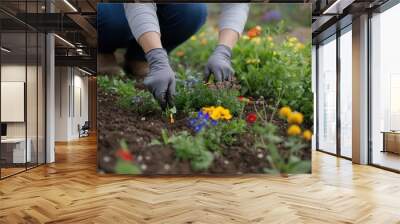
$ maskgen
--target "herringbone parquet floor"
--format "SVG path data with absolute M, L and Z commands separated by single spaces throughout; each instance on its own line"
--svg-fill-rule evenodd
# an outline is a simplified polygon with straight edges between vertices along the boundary
M 287 178 L 267 176 L 217 177 L 199 177 L 181 178 L 175 177 L 161 178 L 114 176 L 104 176 L 96 174 L 96 142 L 94 137 L 79 141 L 57 145 L 57 163 L 43 166 L 19 175 L 0 181 L 0 223 L 112 223 L 216 223 L 370 223 L 375 224 L 400 223 L 400 175 L 367 166 L 352 165 L 351 162 L 318 152 L 313 153 L 313 175 L 298 175 Z

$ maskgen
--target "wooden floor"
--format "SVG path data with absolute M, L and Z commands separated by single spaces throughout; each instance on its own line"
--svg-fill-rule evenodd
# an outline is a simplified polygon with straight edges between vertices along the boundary
M 400 223 L 400 175 L 372 167 L 353 165 L 348 161 L 317 152 L 313 153 L 313 174 L 292 176 L 288 178 L 269 176 L 250 176 L 218 178 L 206 177 L 176 178 L 138 178 L 122 176 L 104 176 L 96 174 L 96 143 L 94 138 L 88 138 L 84 140 L 67 144 L 58 144 L 55 164 L 40 167 L 7 179 L 0 181 L 0 223 L 119 223 L 239 223 Z

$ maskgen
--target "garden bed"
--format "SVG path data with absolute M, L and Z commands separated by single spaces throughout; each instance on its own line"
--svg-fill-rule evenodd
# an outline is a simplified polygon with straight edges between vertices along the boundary
M 203 31 L 170 54 L 171 63 L 177 75 L 177 94 L 175 100 L 175 107 L 162 111 L 150 93 L 140 87 L 140 81 L 136 82 L 124 75 L 98 75 L 98 171 L 109 173 L 155 175 L 164 174 L 182 175 L 201 174 L 217 174 L 232 175 L 248 173 L 278 173 L 283 174 L 311 172 L 311 153 L 310 146 L 312 122 L 312 99 L 310 67 L 310 46 L 299 42 L 297 38 L 291 37 L 276 43 L 271 35 L 257 31 L 257 36 L 251 36 L 250 31 L 262 29 L 258 27 L 252 29 L 242 37 L 234 51 L 233 65 L 236 72 L 237 81 L 225 85 L 221 88 L 212 84 L 203 84 L 201 76 L 202 67 L 196 64 L 192 67 L 185 62 L 200 60 L 205 62 L 212 51 L 208 46 L 215 46 L 215 36 L 207 35 Z

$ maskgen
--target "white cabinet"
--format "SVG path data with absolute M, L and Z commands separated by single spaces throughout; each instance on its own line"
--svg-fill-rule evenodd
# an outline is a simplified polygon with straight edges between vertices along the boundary
M 31 139 L 28 138 L 25 143 L 25 138 L 8 138 L 6 139 L 2 139 L 1 142 L 2 146 L 11 147 L 12 149 L 12 163 L 20 163 L 31 162 L 32 160 L 32 152 L 31 154 L 32 143 Z M 27 143 L 26 152 L 25 149 L 25 144 Z

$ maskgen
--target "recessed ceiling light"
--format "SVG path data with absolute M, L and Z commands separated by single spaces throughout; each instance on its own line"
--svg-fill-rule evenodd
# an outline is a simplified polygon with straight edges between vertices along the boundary
M 1 47 L 1 49 L 0 47 L 1 51 L 3 51 L 7 53 L 10 53 L 12 51 L 4 47 Z
M 93 74 L 83 69 L 78 67 L 78 71 L 79 70 L 84 73 L 90 76 L 94 75 Z
M 73 48 L 75 48 L 75 44 L 74 46 L 73 44 L 62 37 L 56 34 L 53 35 L 63 42 Z
M 67 0 L 63 0 L 65 4 L 69 6 L 74 12 L 78 12 L 78 10 Z

